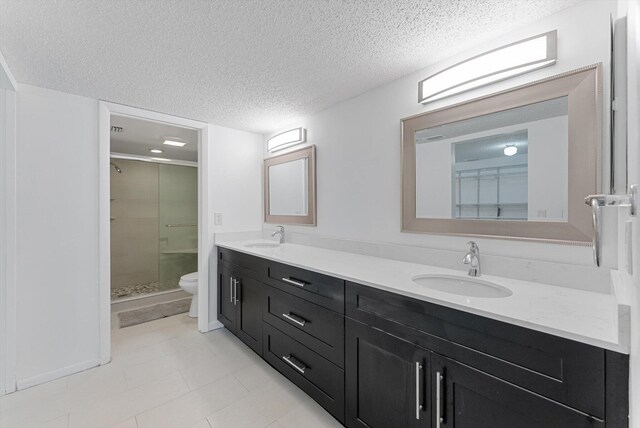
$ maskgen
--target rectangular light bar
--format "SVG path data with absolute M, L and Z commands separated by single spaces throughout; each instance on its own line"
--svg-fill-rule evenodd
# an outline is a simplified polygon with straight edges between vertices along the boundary
M 555 64 L 557 56 L 557 31 L 555 30 L 501 47 L 466 60 L 437 73 L 419 82 L 418 87 L 418 101 L 423 104 L 519 75 Z
M 281 133 L 271 138 L 267 142 L 267 148 L 269 152 L 274 152 L 288 148 L 298 144 L 303 144 L 306 140 L 306 129 L 301 127 L 290 130 Z
M 187 144 L 185 142 L 174 140 L 169 139 L 165 139 L 163 143 L 163 144 L 171 146 L 179 147 L 183 147 Z

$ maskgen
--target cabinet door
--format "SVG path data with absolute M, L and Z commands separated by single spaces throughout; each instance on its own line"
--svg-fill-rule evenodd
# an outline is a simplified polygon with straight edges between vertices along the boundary
M 218 274 L 218 298 L 218 320 L 227 328 L 232 332 L 236 334 L 236 305 L 234 297 L 234 287 L 237 287 L 234 283 L 235 278 L 232 271 L 224 267 L 220 267 Z
M 246 344 L 259 354 L 262 355 L 262 292 L 263 284 L 260 282 L 248 276 L 243 276 L 236 279 L 237 318 L 236 329 L 237 336 Z
M 346 379 L 347 427 L 387 428 L 410 427 L 430 427 L 430 412 L 426 404 L 430 402 L 428 397 L 429 385 L 428 386 L 430 357 L 429 352 L 410 343 L 363 324 L 347 319 L 346 328 Z
M 559 428 L 604 427 L 603 421 L 595 418 L 480 371 L 436 354 L 432 354 L 432 411 L 435 428 Z

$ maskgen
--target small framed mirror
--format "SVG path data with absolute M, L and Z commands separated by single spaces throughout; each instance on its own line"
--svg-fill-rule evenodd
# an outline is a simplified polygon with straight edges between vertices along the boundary
M 592 239 L 591 208 L 584 204 L 584 196 L 600 192 L 601 183 L 602 99 L 601 66 L 594 65 L 512 89 L 402 120 L 403 198 L 402 231 L 575 242 L 587 242 Z
M 316 183 L 315 160 L 315 145 L 305 148 L 270 158 L 264 160 L 264 217 L 266 223 L 316 225 Z

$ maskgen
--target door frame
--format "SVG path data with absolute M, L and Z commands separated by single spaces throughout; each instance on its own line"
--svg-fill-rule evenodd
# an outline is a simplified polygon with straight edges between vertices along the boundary
M 111 307 L 110 288 L 111 278 L 110 269 L 111 265 L 110 242 L 110 139 L 111 115 L 117 115 L 164 123 L 198 131 L 198 271 L 199 275 L 198 286 L 198 331 L 203 332 L 209 331 L 209 266 L 210 254 L 214 246 L 214 237 L 210 230 L 210 216 L 211 210 L 209 163 L 209 127 L 207 123 L 100 100 L 99 105 L 98 147 L 99 167 L 99 298 L 100 311 L 99 357 L 101 365 L 109 363 L 111 354 Z
M 0 396 L 16 391 L 17 386 L 16 379 L 17 356 L 16 351 L 17 344 L 16 309 L 17 300 L 16 293 L 16 163 L 17 95 L 18 85 L 0 51 L 0 391 Z

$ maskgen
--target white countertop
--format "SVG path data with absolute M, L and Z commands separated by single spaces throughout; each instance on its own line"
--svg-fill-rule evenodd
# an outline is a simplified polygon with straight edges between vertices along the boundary
M 413 298 L 453 308 L 603 348 L 627 354 L 629 350 L 626 328 L 619 323 L 619 306 L 615 295 L 598 293 L 483 274 L 479 279 L 506 287 L 514 293 L 510 296 L 501 298 L 483 298 L 462 296 L 434 290 L 414 283 L 411 279 L 418 275 L 452 275 L 465 278 L 464 273 L 455 270 L 314 247 L 291 244 L 285 244 L 275 248 L 247 247 L 247 244 L 259 242 L 274 242 L 265 240 L 217 241 L 218 246 L 257 256 Z

